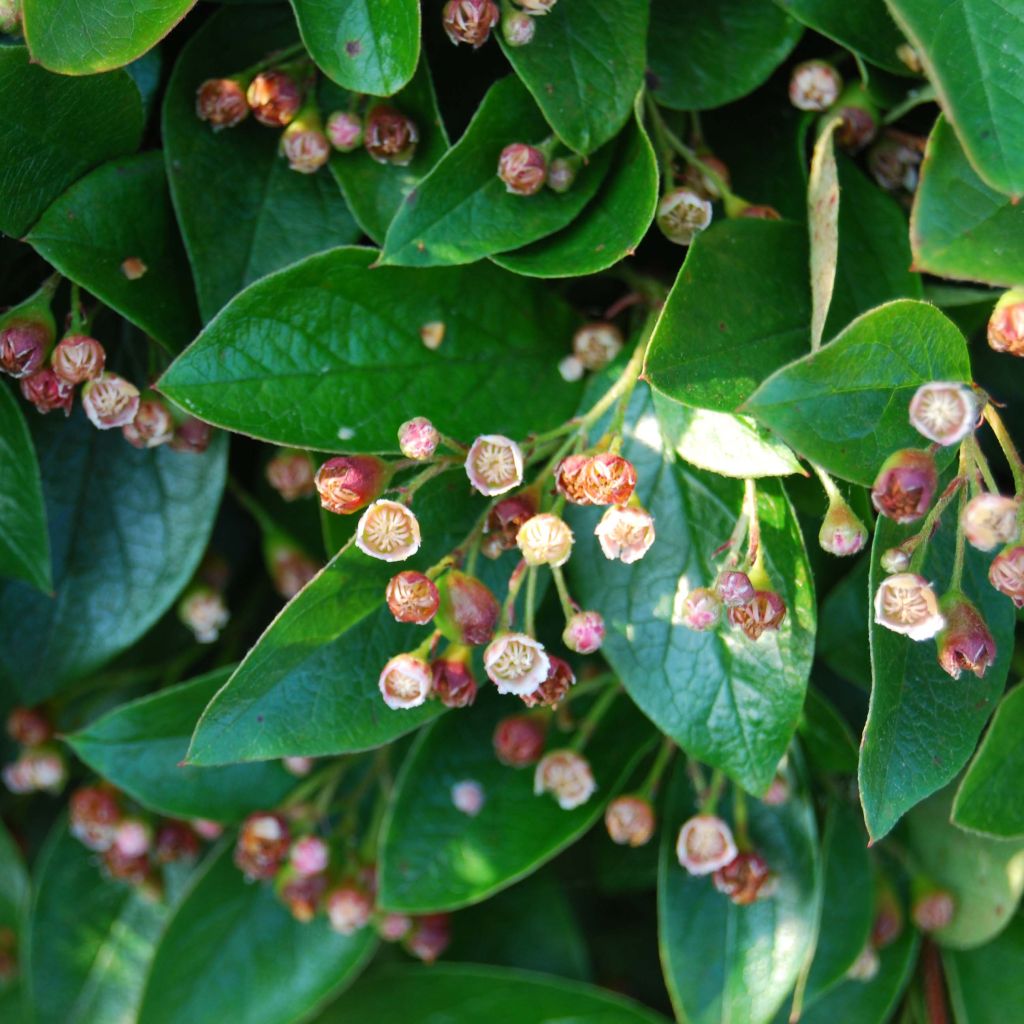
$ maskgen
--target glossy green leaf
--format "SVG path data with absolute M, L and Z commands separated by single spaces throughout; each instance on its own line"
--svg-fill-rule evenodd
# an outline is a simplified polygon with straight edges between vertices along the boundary
M 388 451 L 397 448 L 397 426 L 411 417 L 428 413 L 441 432 L 469 439 L 481 432 L 517 435 L 554 426 L 573 412 L 580 389 L 561 380 L 556 364 L 560 351 L 550 338 L 571 338 L 574 317 L 567 306 L 540 287 L 487 265 L 426 270 L 371 267 L 376 251 L 347 247 L 311 257 L 250 287 L 219 315 L 162 377 L 159 388 L 177 403 L 215 424 L 280 443 L 323 450 Z M 423 345 L 419 329 L 433 321 L 444 324 L 444 339 L 435 352 Z
M 1002 699 L 987 733 L 958 789 L 953 809 L 953 822 L 964 828 L 1004 838 L 1024 837 L 1024 794 L 1020 782 L 1024 768 L 1024 747 L 1019 740 L 1024 732 L 1024 687 L 1017 686 Z
M 871 623 L 872 697 L 862 742 L 859 784 L 868 829 L 874 841 L 884 836 L 907 810 L 954 778 L 972 754 L 982 729 L 994 710 L 1005 685 L 1013 646 L 1013 606 L 987 582 L 988 557 L 968 546 L 965 563 L 963 589 L 985 617 L 997 645 L 997 656 L 982 680 L 967 672 L 955 681 L 938 665 L 934 641 L 916 642 Z M 940 594 L 949 580 L 953 562 L 956 518 L 947 513 L 931 541 L 922 574 L 934 583 Z M 884 575 L 879 564 L 880 555 L 915 532 L 915 525 L 899 527 L 888 519 L 878 519 L 872 551 L 870 593 L 874 594 Z
M 813 942 L 821 897 L 821 874 L 813 809 L 803 781 L 790 769 L 793 792 L 786 802 L 773 808 L 757 801 L 748 801 L 750 840 L 779 877 L 775 894 L 742 908 L 717 891 L 709 877 L 693 877 L 680 866 L 674 849 L 679 826 L 697 810 L 695 797 L 683 770 L 676 768 L 662 830 L 658 898 L 661 957 L 666 983 L 678 1018 L 692 1024 L 768 1024 L 791 989 Z M 731 821 L 725 800 L 717 812 Z
M 284 8 L 249 8 L 223 9 L 209 18 L 184 47 L 172 72 L 163 105 L 162 132 L 171 192 L 194 275 L 200 311 L 206 321 L 236 293 L 252 281 L 315 252 L 356 241 L 360 234 L 331 176 L 323 170 L 313 175 L 295 174 L 278 152 L 279 132 L 256 123 L 252 117 L 233 129 L 216 132 L 195 116 L 195 93 L 203 80 L 238 71 L 294 40 L 295 28 L 291 12 Z
M 810 303 L 806 230 L 800 224 L 742 218 L 717 224 L 699 235 L 692 244 L 656 326 L 646 358 L 646 375 L 656 389 L 683 404 L 728 412 L 734 411 L 772 371 L 807 351 L 809 344 Z
M 8 386 L 0 384 L 0 577 L 22 580 L 46 592 L 52 587 L 49 542 L 39 468 L 28 427 L 18 401 Z
M 798 729 L 798 733 L 811 764 L 819 773 L 856 774 L 858 762 L 858 745 L 849 726 L 832 704 L 814 688 L 809 687 Z
M 979 948 L 963 950 L 944 950 L 943 965 L 957 1024 L 986 1024 L 1003 1020 L 1017 1008 L 1024 1005 L 1024 977 L 1019 968 L 1024 959 L 1024 916 L 1018 915 L 994 940 Z
M 150 49 L 172 29 L 194 5 L 197 0 L 106 0 L 102 3 L 81 3 L 77 0 L 23 0 L 23 21 L 25 37 L 34 60 L 50 70 L 67 75 L 89 75 L 126 65 Z
M 169 909 L 166 903 L 146 897 L 132 886 L 107 879 L 101 874 L 96 855 L 71 836 L 62 820 L 53 829 L 36 865 L 35 886 L 25 944 L 24 976 L 34 1024 L 116 1024 L 135 1019 L 150 958 Z
M 952 278 L 1011 286 L 1024 279 L 1024 250 L 1019 243 L 1024 230 L 1024 207 L 986 185 L 971 166 L 948 121 L 940 116 L 929 139 L 911 217 L 911 239 L 916 269 Z
M 417 126 L 420 138 L 411 162 L 403 167 L 376 161 L 362 147 L 349 154 L 334 152 L 329 163 L 330 172 L 335 178 L 358 225 L 376 243 L 383 244 L 389 225 L 406 197 L 429 172 L 450 147 L 438 107 L 426 59 L 422 58 L 416 73 L 410 82 L 390 100 L 389 104 L 413 119 Z M 342 106 L 342 97 L 337 95 L 337 91 L 321 87 L 321 102 L 326 100 L 330 109 Z
M 331 930 L 324 914 L 307 923 L 297 922 L 275 895 L 271 883 L 249 883 L 233 862 L 229 844 L 212 854 L 183 896 L 160 938 L 147 980 L 137 1021 L 141 1024 L 281 1024 L 305 1018 L 355 979 L 376 948 L 376 938 L 370 927 L 346 937 Z
M 570 518 L 576 535 L 575 555 L 568 566 L 572 593 L 582 606 L 601 611 L 608 629 L 603 652 L 640 708 L 690 755 L 720 768 L 754 794 L 766 790 L 796 728 L 812 659 L 815 618 L 813 589 L 800 532 L 788 500 L 776 481 L 758 483 L 758 507 L 768 574 L 789 608 L 781 629 L 754 642 L 728 628 L 706 633 L 693 632 L 681 623 L 681 605 L 690 589 L 711 584 L 716 574 L 710 556 L 731 533 L 742 504 L 743 484 L 680 465 L 662 446 L 658 423 L 648 397 L 634 397 L 623 453 L 635 464 L 640 479 L 636 494 L 655 519 L 660 532 L 649 555 L 630 566 L 604 558 L 592 533 L 601 512 L 575 508 Z
M 124 70 L 130 75 L 135 83 L 141 97 L 145 118 L 147 122 L 154 108 L 158 91 L 162 81 L 162 75 L 164 64 L 162 51 L 159 47 L 150 50 L 126 66 Z
M 544 278 L 588 275 L 606 269 L 632 253 L 642 240 L 653 219 L 658 199 L 658 169 L 654 151 L 640 122 L 625 128 L 606 178 L 595 196 L 574 221 L 560 232 L 522 248 L 491 257 L 496 264 L 517 273 Z
M 49 263 L 172 350 L 180 350 L 197 334 L 199 323 L 191 277 L 169 197 L 163 157 L 157 150 L 104 165 L 76 183 L 49 207 L 28 235 L 28 241 Z M 137 280 L 129 280 L 120 269 L 125 258 L 141 259 L 147 270 Z
M 803 27 L 775 5 L 757 0 L 717 0 L 713 4 L 700 0 L 652 0 L 648 46 L 648 63 L 652 76 L 652 93 L 659 103 L 680 110 L 713 108 L 740 98 L 761 85 L 790 53 L 802 34 Z
M 933 796 L 914 810 L 907 818 L 908 845 L 919 871 L 936 884 L 949 890 L 954 897 L 955 909 L 952 921 L 948 926 L 933 933 L 935 941 L 946 947 L 964 949 L 984 946 L 1008 925 L 1024 892 L 1024 840 L 998 840 L 964 831 L 949 822 L 953 792 L 951 788 Z
M 420 13 L 418 0 L 291 0 L 303 40 L 314 61 L 330 78 L 351 91 L 379 96 L 393 96 L 411 79 L 416 69 L 420 48 Z
M 39 457 L 53 560 L 55 597 L 46 596 L 21 583 L 0 584 L 0 679 L 30 705 L 36 703 L 97 668 L 136 641 L 166 611 L 188 581 L 204 552 L 224 485 L 227 437 L 215 437 L 206 454 L 175 452 L 166 447 L 140 451 L 127 444 L 119 430 L 97 431 L 78 408 L 69 419 L 33 416 L 31 427 Z
M 833 139 L 834 131 L 842 122 L 839 117 L 830 118 L 814 145 L 808 184 L 808 224 L 810 243 L 810 273 L 812 298 L 811 339 L 812 347 L 816 348 L 820 345 L 835 281 L 839 247 L 839 183 Z
M 231 669 L 221 669 L 195 680 L 122 705 L 66 739 L 78 757 L 101 776 L 153 811 L 177 817 L 209 819 L 224 822 L 238 822 L 252 811 L 278 805 L 295 784 L 295 778 L 276 762 L 202 769 L 182 765 L 194 727 L 209 702 L 231 674 Z
M 778 5 L 801 23 L 888 71 L 900 74 L 909 74 L 907 67 L 897 56 L 897 48 L 905 41 L 885 6 L 885 0 L 859 0 L 855 3 L 848 3 L 843 0 L 774 0 Z
M 568 980 L 516 970 L 443 963 L 428 967 L 391 965 L 374 971 L 315 1021 L 320 1024 L 409 1024 L 411 1007 L 422 1022 L 451 1022 L 459 1024 L 486 1020 L 490 1024 L 605 1024 L 665 1024 L 664 1018 L 616 994 Z
M 15 930 L 20 930 L 30 894 L 30 883 L 21 852 L 7 828 L 0 821 L 0 927 L 6 926 Z
M 601 816 L 605 803 L 619 790 L 649 746 L 654 732 L 628 699 L 621 696 L 609 710 L 585 749 L 599 790 L 586 804 L 571 811 L 562 810 L 551 797 L 534 795 L 532 769 L 512 769 L 501 764 L 495 756 L 492 737 L 499 720 L 517 712 L 516 702 L 489 694 L 469 711 L 447 715 L 422 732 L 402 767 L 379 848 L 378 901 L 385 909 L 413 913 L 452 909 L 480 901 L 536 869 L 582 835 Z M 469 778 L 482 784 L 486 802 L 478 816 L 470 818 L 452 804 L 451 786 Z M 556 732 L 548 738 L 548 750 L 563 746 L 569 737 L 560 738 Z
M 841 677 L 868 691 L 871 684 L 871 670 L 869 640 L 869 584 L 870 558 L 862 557 L 850 571 L 827 594 L 820 609 L 818 627 L 818 654 L 831 670 Z
M 971 372 L 965 342 L 959 330 L 937 308 L 922 302 L 898 300 L 879 307 L 853 321 L 832 343 L 776 372 L 762 384 L 743 407 L 801 455 L 819 464 L 834 475 L 869 487 L 884 459 L 895 449 L 923 446 L 921 436 L 910 425 L 907 411 L 911 397 L 922 383 L 935 380 L 971 380 Z
M 648 9 L 646 0 L 577 0 L 556 4 L 546 16 L 535 20 L 535 35 L 528 46 L 511 47 L 501 38 L 502 48 L 520 79 L 527 86 L 554 132 L 569 148 L 587 155 L 614 137 L 628 120 L 635 97 L 643 85 Z
M 1024 127 L 1024 12 L 1018 6 L 987 0 L 886 0 L 891 13 L 919 55 L 931 83 L 935 86 L 944 112 L 951 121 L 975 170 L 988 185 L 1004 193 L 1020 197 L 1024 192 L 1024 156 L 1019 143 Z
M 426 267 L 467 263 L 544 238 L 567 226 L 594 196 L 608 169 L 614 146 L 606 146 L 581 168 L 571 189 L 561 195 L 546 187 L 532 197 L 509 193 L 497 173 L 500 154 L 509 143 L 541 144 L 550 132 L 534 100 L 515 76 L 508 76 L 491 86 L 462 137 L 406 198 L 388 229 L 381 260 L 386 265 Z
M 0 113 L 0 150 L 4 154 L 0 169 L 0 230 L 13 236 L 21 236 L 55 198 L 88 170 L 106 160 L 134 152 L 140 141 L 143 125 L 142 106 L 138 90 L 127 73 L 121 72 L 75 80 L 53 74 L 30 62 L 25 47 L 0 46 L 0 95 L 4 97 Z

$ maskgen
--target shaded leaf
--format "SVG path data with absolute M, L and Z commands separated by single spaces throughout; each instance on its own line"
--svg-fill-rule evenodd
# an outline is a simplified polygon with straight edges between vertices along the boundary
M 811 764 L 819 772 L 853 775 L 857 771 L 858 759 L 858 745 L 849 726 L 832 704 L 814 688 L 809 687 L 807 693 L 798 731 Z
M 816 350 L 820 344 L 834 287 L 839 246 L 839 183 L 833 141 L 834 130 L 843 123 L 839 117 L 831 119 L 818 137 L 813 150 L 808 187 L 808 223 L 810 239 L 810 268 L 812 303 L 811 330 L 811 347 Z
M 16 931 L 20 930 L 30 894 L 30 883 L 21 852 L 7 828 L 0 821 L 0 926 L 6 926 Z
M 818 626 L 818 654 L 831 670 L 841 677 L 867 690 L 871 684 L 871 672 L 868 613 L 870 600 L 869 587 L 870 557 L 861 557 L 850 571 L 829 591 L 821 605 Z
M 960 950 L 947 949 L 943 953 L 943 965 L 957 1024 L 985 1024 L 1003 1019 L 1013 1006 L 1024 1006 L 1024 979 L 1020 971 L 1020 965 L 1024 960 L 1024 916 L 1017 915 L 995 939 L 979 948 Z

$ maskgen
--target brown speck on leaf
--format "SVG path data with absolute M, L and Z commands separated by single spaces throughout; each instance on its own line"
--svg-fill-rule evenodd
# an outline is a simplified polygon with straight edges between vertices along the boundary
M 134 256 L 125 258 L 120 266 L 121 273 L 127 280 L 136 280 L 145 275 L 148 269 L 147 265 L 139 258 Z
M 345 42 L 345 51 L 348 56 L 353 58 L 359 55 L 361 51 L 361 43 L 357 40 L 353 39 Z
M 426 250 L 426 246 L 423 241 L 419 241 L 415 244 L 418 252 L 423 252 Z
M 550 95 L 554 95 L 555 89 L 553 83 L 545 83 L 545 91 Z

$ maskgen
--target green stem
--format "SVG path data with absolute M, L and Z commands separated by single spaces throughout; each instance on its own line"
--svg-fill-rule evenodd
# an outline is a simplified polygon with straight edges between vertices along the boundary
M 971 434 L 965 440 L 973 467 L 980 475 L 989 491 L 993 493 L 999 493 L 999 488 L 990 467 L 987 459 L 982 451 L 975 435 Z
M 520 561 L 510 577 L 507 594 L 502 608 L 500 629 L 505 630 L 511 629 L 514 619 L 515 603 L 525 577 L 527 568 L 525 561 Z
M 573 739 L 568 748 L 581 753 L 602 719 L 618 696 L 620 690 L 619 686 L 610 686 L 599 696 L 582 721 Z
M 530 566 L 527 573 L 524 622 L 526 634 L 531 637 L 535 636 L 535 612 L 538 570 L 536 566 Z
M 671 762 L 677 748 L 673 740 L 665 736 L 660 746 L 648 773 L 637 792 L 638 795 L 649 801 L 653 800 L 665 771 Z
M 1020 496 L 1024 491 L 1024 464 L 1018 451 L 1002 419 L 991 404 L 987 404 L 984 410 L 984 417 L 992 429 L 1010 467 L 1014 482 L 1015 495 Z
M 737 844 L 737 848 L 741 851 L 749 851 L 751 847 L 748 828 L 748 812 L 745 793 L 739 785 L 733 787 L 734 817 L 735 836 Z
M 923 566 L 932 534 L 941 516 L 958 491 L 965 482 L 963 476 L 957 476 L 949 485 L 929 512 L 915 538 L 915 546 L 908 572 L 919 574 Z
M 562 568 L 559 566 L 552 566 L 552 574 L 562 609 L 564 615 L 567 621 L 575 614 L 575 610 L 572 599 L 569 593 Z
M 965 532 L 963 526 L 963 514 L 968 498 L 968 491 L 967 487 L 961 487 L 957 515 L 955 549 L 954 561 L 950 584 L 950 589 L 956 591 L 960 590 L 964 564 L 965 550 Z M 966 479 L 969 469 L 969 454 L 965 447 L 961 445 L 959 471 L 961 476 Z
M 726 780 L 724 774 L 716 768 L 713 772 L 711 781 L 707 788 L 701 793 L 699 813 L 703 815 L 711 815 L 716 813 L 718 803 L 725 785 Z
M 580 421 L 581 430 L 591 427 L 618 401 L 624 396 L 628 397 L 632 392 L 642 371 L 649 333 L 645 330 L 626 366 L 613 384 Z
M 647 108 L 662 178 L 663 192 L 669 191 L 675 185 L 675 170 L 671 147 L 665 135 L 664 125 L 659 112 L 655 103 L 649 95 L 645 94 L 645 104 Z
M 416 476 L 408 483 L 394 488 L 401 496 L 404 503 L 410 503 L 415 495 L 426 483 L 459 464 L 458 460 L 449 457 L 445 457 L 429 466 Z
M 830 503 L 838 499 L 842 500 L 842 495 L 838 487 L 827 472 L 820 466 L 812 462 L 810 464 L 812 469 L 818 477 L 825 491 Z

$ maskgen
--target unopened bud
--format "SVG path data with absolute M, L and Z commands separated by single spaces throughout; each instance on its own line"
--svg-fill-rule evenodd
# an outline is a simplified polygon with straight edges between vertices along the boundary
M 410 954 L 427 964 L 433 963 L 449 945 L 451 937 L 450 916 L 445 913 L 420 916 L 414 920 L 412 927 L 404 938 L 404 946 Z
M 615 324 L 604 322 L 593 322 L 580 327 L 573 336 L 573 347 L 574 353 L 586 369 L 593 371 L 600 371 L 610 364 L 622 349 L 623 343 L 622 333 Z
M 4 768 L 4 782 L 13 793 L 45 792 L 58 793 L 62 790 L 67 780 L 67 764 L 63 753 L 54 746 L 46 744 L 25 749 L 15 763 Z
M 936 637 L 939 664 L 953 679 L 959 679 L 964 670 L 971 672 L 979 678 L 983 678 L 989 665 L 994 661 L 997 653 L 995 641 L 984 619 L 973 604 L 958 592 L 951 592 L 943 597 L 940 607 L 945 619 L 945 625 Z
M 412 919 L 409 915 L 393 912 L 388 912 L 381 915 L 375 922 L 378 934 L 383 941 L 394 942 L 399 941 L 409 933 L 413 925 Z
M 731 862 L 715 872 L 713 876 L 713 882 L 716 890 L 728 896 L 735 905 L 742 906 L 750 905 L 760 899 L 769 897 L 775 890 L 776 877 L 770 870 L 763 858 L 758 853 L 739 853 Z
M 185 822 L 175 821 L 166 821 L 157 830 L 154 846 L 154 857 L 157 863 L 163 864 L 194 861 L 199 855 L 199 842 L 195 833 Z
M 524 467 L 522 451 L 517 443 L 501 435 L 481 435 L 476 438 L 468 452 L 465 464 L 465 470 L 472 486 L 484 496 L 496 496 L 517 487 L 522 483 Z
M 597 789 L 590 765 L 582 755 L 571 749 L 555 750 L 544 756 L 536 766 L 534 778 L 534 795 L 551 794 L 563 810 L 571 810 L 586 803 Z
M 558 366 L 559 375 L 568 383 L 576 382 L 582 379 L 585 373 L 585 368 L 578 358 L 574 354 L 570 354 L 559 361 Z
M 537 496 L 533 490 L 527 490 L 503 499 L 496 503 L 488 515 L 485 530 L 486 538 L 496 538 L 501 550 L 509 550 L 516 546 L 516 538 L 522 525 L 537 513 Z
M 546 15 L 555 7 L 557 0 L 515 0 L 515 3 L 525 12 L 529 15 L 535 17 Z
M 507 44 L 512 47 L 518 47 L 528 45 L 533 40 L 536 29 L 536 24 L 530 16 L 522 12 L 510 11 L 503 16 L 501 26 L 503 35 Z
M 0 369 L 17 379 L 27 377 L 42 369 L 54 333 L 48 322 L 43 318 L 26 318 L 6 318 L 0 322 Z
M 197 836 L 208 842 L 214 842 L 223 834 L 224 828 L 220 823 L 206 819 L 193 819 L 190 824 Z
M 0 0 L 0 33 L 7 34 L 15 34 L 20 33 L 22 12 L 21 7 L 21 0 Z
M 871 494 L 874 507 L 881 514 L 901 524 L 911 523 L 923 517 L 930 506 L 937 488 L 938 478 L 935 460 L 929 452 L 915 449 L 904 449 L 894 453 L 885 460 L 873 485 Z
M 944 446 L 954 445 L 974 430 L 977 424 L 981 404 L 973 390 L 966 385 L 955 382 L 932 382 L 919 386 L 910 404 L 909 415 L 911 425 L 928 439 Z
M 433 693 L 447 708 L 463 708 L 473 704 L 477 691 L 477 684 L 470 667 L 470 649 L 459 645 L 453 645 L 445 651 L 443 657 L 434 660 L 431 664 L 433 683 Z
M 302 756 L 290 756 L 282 758 L 282 765 L 287 772 L 296 777 L 307 777 L 311 772 L 315 763 L 315 759 L 310 757 Z
M 987 331 L 987 340 L 990 347 L 997 352 L 1004 352 L 1019 357 L 1024 355 L 1024 288 L 1014 288 L 1004 293 L 997 302 L 988 322 Z
M 642 558 L 654 543 L 655 533 L 653 517 L 644 509 L 637 507 L 612 506 L 606 510 L 595 530 L 604 556 L 610 560 L 618 560 L 626 564 L 632 564 Z
M 81 391 L 82 406 L 91 423 L 98 429 L 104 430 L 123 427 L 133 421 L 138 411 L 141 399 L 138 388 L 120 376 L 105 370 L 100 376 L 85 383 Z
M 231 78 L 205 80 L 197 89 L 195 108 L 198 119 L 209 122 L 215 131 L 236 126 L 249 115 L 249 107 L 245 90 L 240 82 Z
M 653 807 L 649 800 L 639 796 L 628 795 L 616 798 L 608 804 L 605 813 L 605 825 L 609 836 L 616 845 L 627 845 L 633 849 L 647 844 L 653 836 L 656 822 Z
M 62 338 L 55 347 L 50 359 L 51 367 L 57 377 L 70 386 L 76 386 L 99 376 L 103 371 L 105 364 L 105 350 L 98 340 L 82 334 L 69 334 Z
M 269 127 L 284 127 L 292 121 L 300 109 L 302 98 L 302 91 L 292 77 L 284 72 L 275 70 L 258 73 L 247 87 L 246 98 L 256 120 Z
M 730 215 L 740 218 L 746 219 L 781 220 L 781 214 L 773 207 L 763 204 L 749 204 L 749 203 L 740 207 L 736 213 Z
M 730 828 L 724 820 L 709 814 L 701 814 L 688 819 L 681 828 L 676 842 L 676 853 L 679 864 L 692 875 L 699 876 L 711 874 L 730 863 L 737 856 L 737 848 Z
M 265 474 L 269 484 L 284 500 L 289 502 L 312 495 L 316 490 L 313 465 L 308 455 L 302 451 L 282 449 L 267 463 Z
M 49 740 L 53 735 L 53 726 L 48 716 L 40 709 L 36 708 L 16 707 L 9 712 L 6 722 L 6 727 L 8 734 L 15 742 L 24 746 L 37 746 Z
M 501 607 L 496 597 L 482 581 L 458 570 L 450 570 L 438 582 L 439 605 L 435 619 L 436 628 L 452 643 L 474 646 L 488 643 L 493 637 L 501 612 Z
M 499 693 L 509 693 L 521 696 L 531 694 L 538 689 L 548 676 L 550 668 L 550 660 L 541 643 L 526 634 L 507 632 L 498 635 L 486 648 L 484 654 L 484 665 L 486 673 L 495 684 Z
M 293 844 L 289 853 L 290 864 L 298 875 L 306 877 L 322 873 L 326 870 L 330 860 L 330 852 L 327 843 L 317 836 L 307 835 L 296 840 Z
M 330 143 L 322 130 L 319 115 L 314 109 L 307 109 L 287 126 L 281 136 L 279 146 L 280 152 L 288 161 L 289 169 L 302 174 L 314 174 L 328 162 L 331 150 Z
M 701 632 L 713 630 L 718 626 L 722 617 L 722 603 L 716 592 L 708 588 L 694 588 L 686 597 L 683 604 L 682 622 L 689 629 Z
M 139 887 L 143 886 L 151 877 L 151 867 L 148 854 L 144 852 L 136 855 L 126 855 L 115 845 L 110 847 L 104 852 L 102 860 L 104 869 L 110 878 Z
M 569 157 L 559 157 L 550 162 L 546 184 L 548 188 L 560 194 L 569 191 L 575 182 L 579 169 L 579 160 Z
M 731 182 L 731 173 L 724 161 L 709 153 L 699 153 L 700 165 L 688 164 L 683 172 L 682 181 L 684 185 L 705 199 L 716 200 L 723 198 L 721 185 L 729 186 Z
M 828 508 L 819 532 L 819 544 L 824 551 L 839 557 L 846 557 L 859 553 L 864 547 L 868 538 L 868 531 L 866 526 L 850 507 L 840 494 L 836 493 L 830 497 Z
M 785 617 L 787 608 L 784 601 L 780 595 L 773 591 L 756 590 L 753 598 L 745 604 L 732 607 L 728 609 L 728 618 L 731 625 L 740 628 L 749 639 L 756 641 L 767 631 L 777 631 Z
M 841 119 L 841 123 L 834 132 L 834 140 L 840 148 L 852 154 L 858 153 L 874 139 L 878 131 L 879 121 L 878 110 L 871 101 L 863 86 L 857 83 L 846 88 L 833 107 L 819 121 L 823 125 L 837 115 Z
M 121 810 L 116 794 L 107 786 L 89 786 L 78 789 L 72 794 L 69 804 L 70 830 L 72 835 L 90 850 L 101 851 L 108 849 L 113 842 L 117 827 L 121 819 Z
M 575 676 L 570 665 L 562 659 L 549 654 L 549 667 L 547 677 L 535 691 L 521 696 L 523 703 L 530 708 L 541 706 L 555 708 L 567 697 L 569 691 L 575 683 Z
M 329 511 L 338 514 L 352 514 L 364 508 L 380 495 L 386 487 L 392 474 L 392 468 L 380 458 L 370 455 L 355 455 L 333 457 L 319 467 L 314 477 L 314 484 L 319 493 L 322 506 Z
M 911 552 L 901 546 L 888 549 L 883 553 L 880 559 L 880 565 L 887 574 L 896 574 L 905 572 L 909 567 L 911 559 Z
M 363 122 L 358 115 L 344 111 L 334 111 L 328 118 L 326 125 L 326 133 L 331 145 L 340 152 L 345 153 L 354 152 L 363 142 Z
M 48 367 L 44 367 L 29 376 L 20 378 L 19 385 L 23 398 L 32 404 L 41 415 L 57 410 L 62 410 L 66 416 L 70 414 L 74 396 L 74 388 L 63 381 Z
M 366 123 L 363 143 L 366 150 L 373 159 L 380 163 L 387 163 L 399 166 L 406 166 L 411 162 L 419 139 L 418 128 L 414 121 L 394 108 L 386 105 L 378 105 L 369 112 Z
M 579 611 L 568 618 L 562 636 L 562 641 L 569 650 L 582 655 L 592 654 L 601 648 L 606 634 L 605 621 L 598 611 Z
M 389 582 L 386 589 L 386 600 L 388 607 L 396 621 L 421 625 L 429 623 L 437 612 L 439 604 L 439 594 L 436 585 L 425 575 L 416 571 L 407 570 L 396 574 Z
M 557 567 L 565 564 L 570 557 L 574 539 L 573 534 L 567 523 L 558 516 L 548 513 L 542 513 L 529 518 L 519 530 L 517 536 L 517 544 L 528 566 L 548 565 Z
M 947 927 L 952 923 L 956 910 L 956 902 L 952 893 L 947 890 L 924 884 L 919 886 L 911 907 L 911 916 L 915 924 L 922 932 L 932 933 Z
M 493 736 L 493 746 L 498 760 L 506 766 L 518 768 L 535 764 L 541 757 L 545 744 L 546 730 L 544 721 L 536 716 L 526 715 L 513 715 L 503 719 L 498 723 Z
M 945 620 L 939 608 L 939 602 L 930 584 L 922 576 L 912 573 L 899 573 L 888 577 L 880 584 L 874 598 L 874 613 L 877 624 L 918 642 L 934 637 L 945 626 Z
M 796 65 L 792 71 L 789 86 L 789 97 L 792 104 L 799 110 L 821 112 L 829 109 L 839 97 L 843 84 L 841 74 L 830 64 L 821 60 L 809 60 Z
M 547 178 L 547 161 L 543 152 L 538 148 L 522 143 L 514 143 L 505 147 L 501 152 L 499 159 L 497 173 L 505 185 L 508 193 L 523 196 L 531 196 L 542 190 Z
M 172 450 L 198 454 L 205 452 L 209 446 L 212 435 L 212 429 L 210 425 L 192 416 L 189 416 L 177 424 L 174 435 L 169 445 Z
M 448 0 L 443 9 L 442 19 L 444 30 L 453 44 L 466 43 L 477 49 L 487 41 L 493 27 L 499 21 L 499 8 L 492 0 Z
M 1017 499 L 993 493 L 982 493 L 968 500 L 961 517 L 961 526 L 968 542 L 978 550 L 989 551 L 1014 539 L 1019 531 L 1018 523 L 1019 503 Z
M 353 935 L 368 924 L 373 911 L 373 897 L 362 888 L 350 882 L 331 890 L 326 897 L 326 910 L 330 926 L 334 931 L 344 935 Z
M 870 172 L 878 185 L 887 191 L 913 193 L 918 186 L 920 166 L 923 158 L 925 139 L 890 129 L 869 148 L 866 160 Z
M 138 818 L 126 817 L 120 821 L 115 831 L 113 842 L 113 848 L 124 857 L 132 858 L 147 854 L 152 846 L 153 838 L 152 829 L 148 823 Z
M 481 784 L 475 780 L 463 780 L 454 784 L 451 789 L 451 797 L 453 806 L 462 813 L 470 817 L 476 817 L 482 810 L 486 799 L 484 790 Z
M 737 571 L 724 571 L 717 577 L 715 589 L 723 604 L 729 607 L 733 607 L 746 604 L 755 596 L 755 589 L 751 580 L 745 572 Z
M 202 644 L 213 643 L 229 620 L 230 616 L 222 594 L 213 588 L 203 584 L 196 584 L 187 591 L 179 603 L 177 611 L 179 619 L 193 634 L 197 642 Z
M 277 542 L 268 545 L 267 561 L 271 579 L 278 594 L 287 601 L 292 599 L 297 594 L 314 578 L 321 568 L 319 564 L 289 542 Z
M 393 709 L 409 709 L 422 705 L 430 694 L 432 687 L 432 673 L 430 665 L 421 658 L 411 654 L 405 653 L 392 657 L 385 665 L 379 677 L 379 688 L 386 705 Z
M 989 569 L 989 581 L 996 590 L 1011 598 L 1017 608 L 1024 608 L 1024 545 L 1017 544 L 1004 549 L 992 562 Z
M 135 447 L 141 449 L 153 448 L 170 442 L 174 435 L 175 425 L 170 412 L 165 403 L 156 398 L 147 398 L 141 400 L 134 419 L 122 427 L 122 433 L 126 440 Z
M 248 878 L 261 879 L 273 877 L 288 856 L 291 838 L 287 823 L 280 814 L 269 812 L 257 812 L 246 817 L 240 829 L 234 853 L 234 863 Z
M 690 189 L 681 188 L 670 191 L 661 197 L 657 208 L 656 220 L 660 230 L 669 241 L 681 245 L 689 245 L 697 234 L 707 228 L 711 222 L 713 213 L 711 202 Z
M 322 873 L 303 875 L 298 872 L 289 864 L 283 868 L 275 880 L 275 889 L 279 898 L 287 907 L 295 920 L 307 924 L 314 919 L 322 901 L 327 888 L 327 877 Z
M 401 452 L 407 458 L 419 461 L 428 459 L 434 455 L 440 441 L 440 434 L 429 419 L 422 417 L 417 417 L 402 424 L 398 432 L 398 439 Z

